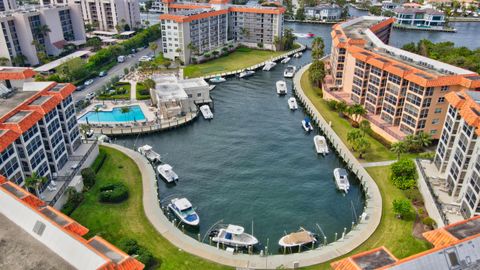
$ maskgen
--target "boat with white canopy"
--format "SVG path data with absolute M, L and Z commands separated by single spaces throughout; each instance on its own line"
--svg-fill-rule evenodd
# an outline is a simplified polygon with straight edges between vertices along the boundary
M 287 86 L 285 81 L 281 80 L 280 80 L 276 82 L 276 90 L 278 95 L 286 95 L 287 93 Z
M 328 145 L 327 144 L 325 136 L 317 135 L 313 138 L 316 150 L 317 153 L 325 155 L 329 153 Z
M 345 169 L 341 168 L 335 168 L 333 172 L 337 188 L 340 190 L 345 192 L 347 194 L 350 186 L 348 178 L 348 173 Z
M 148 160 L 153 163 L 156 163 L 161 161 L 161 157 L 160 154 L 159 154 L 153 150 L 152 146 L 146 144 L 138 148 L 137 151 L 147 158 L 147 160 Z
M 204 119 L 208 120 L 213 119 L 213 113 L 212 113 L 210 108 L 209 105 L 202 105 L 201 107 L 200 105 L 200 110 Z
M 262 70 L 265 71 L 269 71 L 274 67 L 275 67 L 277 63 L 273 61 L 269 61 L 267 62 L 266 62 Z
M 296 100 L 295 97 L 290 97 L 288 100 L 288 105 L 290 109 L 290 110 L 294 110 L 298 109 L 298 105 Z
M 172 166 L 168 164 L 162 164 L 157 167 L 157 171 L 160 175 L 163 178 L 169 183 L 171 183 L 175 181 L 178 181 L 179 177 L 178 176 L 173 170 Z
M 212 238 L 212 241 L 216 242 L 216 243 L 234 247 L 246 247 L 253 246 L 258 244 L 258 240 L 254 236 L 244 232 L 244 228 L 241 226 L 229 224 L 226 228 L 222 228 L 215 232 Z
M 176 198 L 172 199 L 170 204 L 168 204 L 168 208 L 172 210 L 177 217 L 184 223 L 188 225 L 195 226 L 199 225 L 200 220 L 198 214 L 196 213 L 188 199 L 184 198 Z

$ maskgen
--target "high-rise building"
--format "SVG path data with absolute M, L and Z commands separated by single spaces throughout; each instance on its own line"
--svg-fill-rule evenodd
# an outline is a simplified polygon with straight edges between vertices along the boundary
M 13 10 L 17 8 L 16 1 L 14 0 L 0 0 L 0 12 L 4 11 Z
M 76 3 L 80 3 L 84 21 L 94 26 L 96 29 L 104 31 L 117 32 L 127 31 L 140 26 L 141 22 L 139 5 L 138 0 L 74 0 Z

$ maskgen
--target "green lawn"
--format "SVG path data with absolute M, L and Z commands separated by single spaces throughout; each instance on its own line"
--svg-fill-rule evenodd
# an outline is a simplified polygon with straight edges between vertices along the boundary
M 96 97 L 100 100 L 112 100 L 117 99 L 129 100 L 130 98 L 131 87 L 130 83 L 121 82 L 117 82 L 111 89 L 115 90 L 116 92 L 112 94 L 106 94 Z
M 136 88 L 136 99 L 139 100 L 145 100 L 150 99 L 150 93 L 148 89 L 141 83 L 137 83 Z
M 103 165 L 97 175 L 97 182 L 90 192 L 85 193 L 85 199 L 79 207 L 73 212 L 71 216 L 80 223 L 90 229 L 87 238 L 98 234 L 117 246 L 121 238 L 133 238 L 137 240 L 139 244 L 150 250 L 156 258 L 161 260 L 161 265 L 157 265 L 157 269 L 230 269 L 228 268 L 194 256 L 179 250 L 159 234 L 149 222 L 144 213 L 142 201 L 142 183 L 140 171 L 134 162 L 129 157 L 114 149 L 102 146 L 100 146 L 100 151 L 105 152 L 107 157 Z M 122 182 L 128 186 L 130 196 L 128 200 L 119 204 L 105 204 L 99 203 L 97 199 L 100 185 L 110 182 Z
M 225 56 L 200 64 L 195 64 L 189 65 L 184 68 L 184 76 L 191 78 L 226 72 L 243 69 L 262 62 L 285 53 L 284 51 L 274 51 L 250 49 L 240 49 L 242 50 L 237 50 Z
M 432 247 L 429 242 L 415 238 L 412 233 L 414 222 L 401 220 L 396 218 L 392 208 L 392 203 L 394 199 L 406 198 L 404 192 L 394 186 L 388 178 L 389 172 L 389 167 L 376 167 L 366 168 L 379 187 L 382 198 L 383 205 L 381 222 L 372 236 L 361 245 L 348 254 L 342 257 L 348 256 L 378 247 L 384 246 L 388 249 L 398 258 L 403 258 L 426 250 Z M 330 261 L 326 263 L 309 267 L 304 269 L 330 269 Z M 340 260 L 337 258 L 332 261 Z

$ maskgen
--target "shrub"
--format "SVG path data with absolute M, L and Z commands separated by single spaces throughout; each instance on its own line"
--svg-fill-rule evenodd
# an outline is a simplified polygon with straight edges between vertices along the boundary
M 436 225 L 436 221 L 431 218 L 427 216 L 428 217 L 426 217 L 422 219 L 422 223 L 430 228 L 432 228 L 433 229 Z
M 413 217 L 413 208 L 410 201 L 406 199 L 394 199 L 392 203 L 394 212 L 401 218 L 404 219 L 409 219 Z
M 416 169 L 415 164 L 412 159 L 403 158 L 396 162 L 391 165 L 391 179 L 396 187 L 400 189 L 409 189 L 415 187 L 416 183 Z
M 237 50 L 239 52 L 250 52 L 253 50 L 247 47 L 241 46 L 243 47 L 238 47 Z
M 223 47 L 222 50 L 223 52 L 227 52 L 228 50 L 228 48 L 227 47 Z
M 102 149 L 99 149 L 99 153 L 97 157 L 91 167 L 94 171 L 96 174 L 100 170 L 104 163 L 107 157 L 107 156 L 106 152 Z
M 124 184 L 120 183 L 112 183 L 110 184 L 106 184 L 100 187 L 100 191 L 99 200 L 102 202 L 114 203 L 118 203 L 123 201 L 127 199 L 129 195 L 128 193 L 128 189 Z
M 81 175 L 83 179 L 84 187 L 87 189 L 91 188 L 95 183 L 96 178 L 96 174 L 94 170 L 91 168 L 86 168 L 81 171 Z
M 422 205 L 423 203 L 423 197 L 422 195 L 417 188 L 412 188 L 405 190 L 405 196 L 410 200 L 411 200 L 414 205 Z
M 416 183 L 415 179 L 404 177 L 406 176 L 401 176 L 393 178 L 392 177 L 392 181 L 394 185 L 398 188 L 402 190 L 406 190 L 411 189 L 414 187 L 415 187 Z
M 212 56 L 208 53 L 205 53 L 203 56 L 206 58 L 210 58 Z
M 330 110 L 335 111 L 337 106 L 337 102 L 338 103 L 336 100 L 327 100 L 327 102 L 326 102 L 328 107 L 329 107 Z
M 197 64 L 197 58 L 193 57 L 192 56 L 191 60 L 193 64 Z
M 66 194 L 68 194 L 68 197 L 67 201 L 62 208 L 62 213 L 69 215 L 74 211 L 83 200 L 84 198 L 83 193 L 79 192 L 76 191 L 74 187 L 70 187 L 66 189 Z
M 151 252 L 142 246 L 138 245 L 137 241 L 134 239 L 129 238 L 125 238 L 121 240 L 120 241 L 118 245 L 120 249 L 124 251 L 128 254 L 132 256 L 137 255 L 136 259 L 137 259 L 144 264 L 146 269 L 147 269 L 155 263 L 155 261 Z
M 257 43 L 257 47 L 259 48 L 263 48 L 264 47 L 263 43 Z

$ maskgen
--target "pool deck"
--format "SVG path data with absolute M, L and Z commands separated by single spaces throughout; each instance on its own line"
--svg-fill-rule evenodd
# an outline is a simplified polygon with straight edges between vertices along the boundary
M 95 107 L 99 105 L 103 105 L 100 111 L 111 111 L 115 108 L 118 108 L 128 106 L 134 106 L 139 105 L 145 117 L 145 120 L 137 121 L 138 122 L 144 122 L 155 121 L 156 119 L 155 113 L 156 109 L 148 106 L 145 102 L 123 101 L 116 101 L 118 102 L 110 101 L 106 101 L 102 102 L 95 102 L 90 105 L 83 110 L 78 113 L 79 116 L 76 118 L 81 118 L 86 114 L 90 112 L 95 112 Z M 98 124 L 113 124 L 130 123 L 133 121 L 122 122 L 101 122 Z M 95 120 L 95 117 L 89 118 L 89 124 L 95 124 L 99 123 Z
M 294 82 L 297 90 L 297 96 L 311 114 L 315 115 L 314 120 L 325 132 L 326 136 L 333 144 L 350 169 L 357 174 L 366 193 L 366 203 L 365 212 L 367 217 L 354 226 L 352 230 L 348 229 L 343 238 L 341 234 L 342 228 L 339 228 L 339 240 L 316 249 L 300 253 L 285 255 L 269 255 L 265 256 L 242 254 L 232 254 L 228 252 L 198 241 L 183 233 L 171 223 L 163 213 L 160 204 L 155 171 L 146 159 L 136 151 L 115 144 L 105 144 L 128 155 L 138 166 L 142 174 L 143 194 L 143 205 L 146 216 L 157 231 L 174 245 L 179 248 L 179 252 L 184 251 L 218 263 L 239 268 L 260 269 L 297 268 L 322 263 L 346 254 L 366 241 L 375 230 L 380 222 L 382 210 L 382 204 L 380 192 L 374 181 L 358 161 L 329 126 L 305 95 L 300 87 L 300 79 L 302 74 L 309 66 L 305 66 L 295 75 Z

